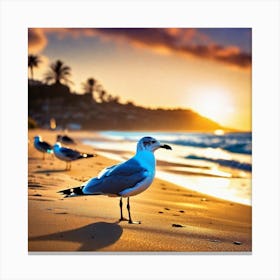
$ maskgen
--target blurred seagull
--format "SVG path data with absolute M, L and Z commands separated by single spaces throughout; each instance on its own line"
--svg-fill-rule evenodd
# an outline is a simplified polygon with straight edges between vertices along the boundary
M 73 139 L 66 135 L 57 135 L 57 142 L 60 142 L 67 145 L 72 144 L 72 145 L 76 145 L 76 143 Z
M 49 154 L 53 153 L 52 146 L 48 143 L 44 141 L 43 142 L 41 136 L 38 135 L 34 137 L 34 147 L 39 151 L 43 153 L 43 161 L 45 158 L 45 153 L 49 153 Z
M 80 152 L 76 150 L 71 149 L 66 147 L 62 147 L 61 144 L 62 143 L 57 142 L 53 147 L 54 155 L 59 159 L 66 162 L 66 170 L 70 170 L 71 168 L 71 162 L 75 160 L 86 158 L 94 157 L 97 155 L 93 154 L 89 154 Z
M 154 153 L 157 149 L 162 148 L 172 150 L 170 146 L 165 144 L 163 145 L 157 140 L 151 137 L 142 137 L 137 144 L 137 150 L 135 155 L 130 159 L 125 162 L 106 168 L 99 173 L 97 177 L 92 178 L 81 186 L 59 191 L 59 193 L 65 194 L 66 197 L 85 195 L 98 195 L 119 196 L 120 200 L 119 204 L 120 208 L 120 221 L 127 221 L 130 223 L 134 223 L 131 218 L 129 198 L 138 194 L 144 191 L 152 184 L 155 174 L 156 161 Z M 123 217 L 122 205 L 123 207 L 122 198 L 127 196 L 127 207 L 129 218 L 128 220 Z

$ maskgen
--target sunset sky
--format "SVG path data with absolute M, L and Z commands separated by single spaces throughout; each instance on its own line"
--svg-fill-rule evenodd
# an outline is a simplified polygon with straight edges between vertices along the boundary
M 168 28 L 164 29 L 150 28 L 107 28 L 103 29 L 87 28 L 30 28 L 28 32 L 29 54 L 38 54 L 43 62 L 34 71 L 34 79 L 42 79 L 48 69 L 48 65 L 58 59 L 62 60 L 66 65 L 71 67 L 73 85 L 70 86 L 72 91 L 83 93 L 81 84 L 91 77 L 97 79 L 104 87 L 108 93 L 120 96 L 121 102 L 132 101 L 136 104 L 154 108 L 158 107 L 171 108 L 189 108 L 226 126 L 244 130 L 251 130 L 251 28 Z

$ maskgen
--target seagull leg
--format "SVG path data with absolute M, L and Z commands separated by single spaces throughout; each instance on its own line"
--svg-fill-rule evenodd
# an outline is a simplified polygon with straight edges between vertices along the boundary
M 45 160 L 45 153 L 43 151 L 43 160 Z
M 121 218 L 120 216 L 119 222 L 122 221 L 127 221 L 127 219 L 123 217 L 122 205 L 123 206 L 122 198 L 121 196 L 119 204 L 120 208 L 120 212 Z
M 132 220 L 130 210 L 129 196 L 127 199 L 127 208 L 129 216 L 129 220 L 128 223 L 131 224 L 141 224 L 141 221 L 135 221 L 137 222 L 133 221 Z

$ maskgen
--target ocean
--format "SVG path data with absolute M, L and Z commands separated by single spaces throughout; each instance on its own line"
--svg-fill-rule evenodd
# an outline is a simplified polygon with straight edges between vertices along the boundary
M 143 132 L 113 131 L 102 131 L 98 133 L 105 140 L 83 139 L 84 143 L 99 149 L 102 155 L 121 161 L 127 160 L 135 151 L 137 141 L 144 136 L 151 136 L 163 143 L 169 144 L 174 149 L 171 151 L 161 149 L 155 152 L 157 161 L 169 163 L 157 168 L 156 177 L 196 191 L 243 204 L 251 205 L 251 182 L 252 160 L 252 136 L 251 132 L 241 133 L 221 133 L 217 134 L 211 133 L 168 132 L 157 132 L 147 131 Z

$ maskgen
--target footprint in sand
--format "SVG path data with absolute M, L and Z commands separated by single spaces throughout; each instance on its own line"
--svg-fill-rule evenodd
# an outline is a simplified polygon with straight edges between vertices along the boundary
M 55 210 L 53 211 L 59 211 L 64 212 L 62 211 L 67 209 L 60 207 L 56 207 L 52 208 L 50 207 L 45 209 L 49 211 Z
M 172 227 L 176 227 L 180 228 L 185 227 L 183 225 L 179 224 L 172 224 Z
M 212 239 L 214 240 L 209 239 L 208 241 L 216 243 L 221 242 L 220 240 Z
M 28 183 L 28 188 L 34 189 L 37 188 L 41 188 L 43 187 L 39 184 L 35 183 Z
M 185 211 L 183 210 L 179 210 L 180 213 L 185 213 Z
M 41 197 L 43 195 L 39 194 L 34 194 L 33 196 Z
M 171 209 L 167 208 L 163 208 L 168 211 Z
M 160 211 L 157 213 L 163 214 L 165 212 Z

